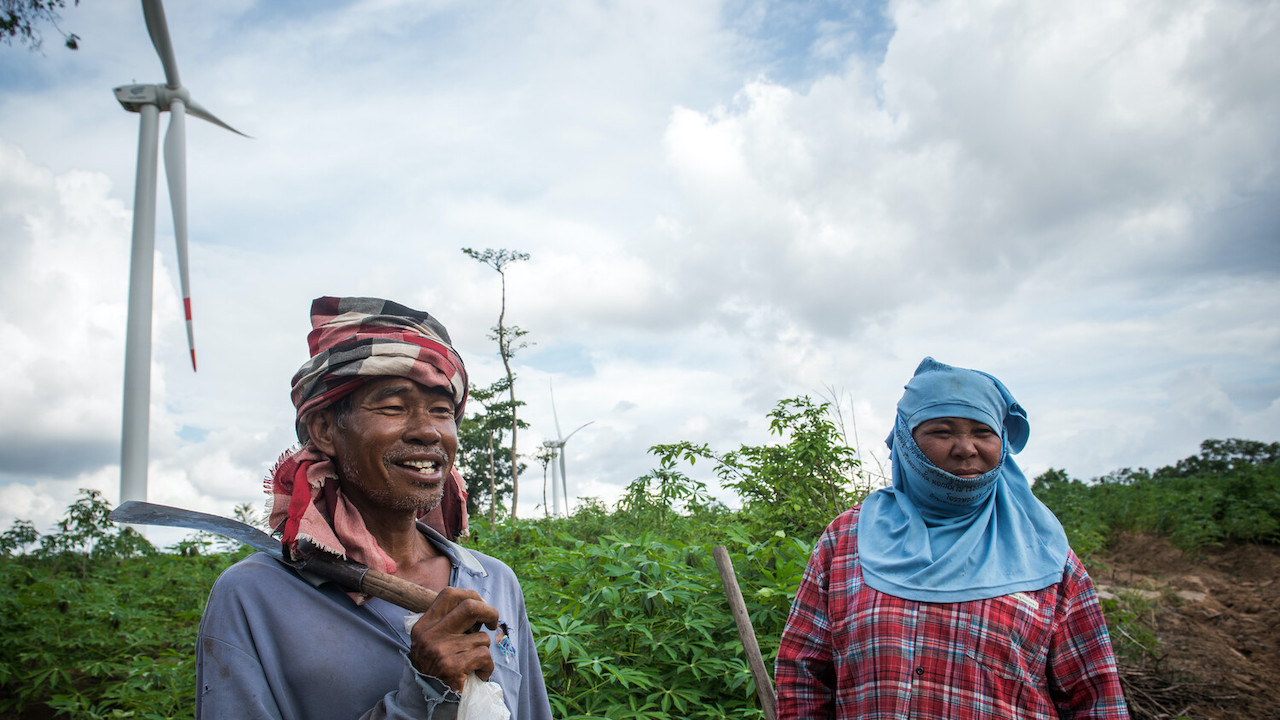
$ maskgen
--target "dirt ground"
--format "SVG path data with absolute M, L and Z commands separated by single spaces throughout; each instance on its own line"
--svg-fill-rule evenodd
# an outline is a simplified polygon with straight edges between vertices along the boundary
M 1155 658 L 1143 663 L 1125 663 L 1121 671 L 1134 720 L 1149 718 L 1210 718 L 1216 720 L 1280 719 L 1280 547 L 1241 545 L 1212 548 L 1191 555 L 1171 546 L 1165 538 L 1122 536 L 1100 559 L 1104 566 L 1090 570 L 1100 593 L 1138 592 L 1151 601 L 1151 608 L 1140 622 L 1152 624 L 1160 641 Z

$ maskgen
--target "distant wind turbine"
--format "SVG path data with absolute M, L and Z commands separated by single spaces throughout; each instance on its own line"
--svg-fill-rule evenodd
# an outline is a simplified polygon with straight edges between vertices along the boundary
M 561 516 L 567 515 L 569 510 L 568 501 L 564 448 L 569 439 L 579 431 L 595 421 L 589 421 L 571 432 L 568 436 L 564 436 L 559 425 L 554 399 L 554 389 L 551 383 L 551 400 L 553 411 L 553 416 L 557 432 L 557 439 L 545 441 L 546 445 L 551 448 L 558 458 L 552 460 L 552 481 L 553 511 L 555 515 Z
M 192 100 L 189 91 L 181 85 L 161 0 L 141 0 L 147 29 L 162 63 L 166 79 L 166 84 L 120 86 L 114 89 L 116 97 L 127 111 L 140 113 L 140 126 L 133 221 L 124 382 L 120 501 L 147 499 L 151 341 L 158 128 L 159 111 L 170 111 L 170 122 L 164 144 L 165 168 L 173 214 L 178 264 L 190 354 L 194 372 L 196 365 L 189 284 L 187 234 L 185 119 L 187 113 L 243 136 Z

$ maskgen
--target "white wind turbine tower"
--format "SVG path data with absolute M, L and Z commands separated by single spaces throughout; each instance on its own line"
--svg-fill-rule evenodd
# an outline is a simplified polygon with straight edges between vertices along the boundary
M 557 440 L 546 440 L 546 445 L 554 450 L 556 457 L 552 459 L 552 489 L 553 511 L 556 516 L 563 516 L 569 513 L 564 451 L 565 445 L 570 438 L 579 431 L 595 421 L 590 421 L 573 430 L 568 436 L 564 436 L 560 428 L 554 401 L 554 389 L 551 383 L 551 400 L 553 411 L 553 416 L 557 432 Z
M 181 85 L 161 0 L 141 0 L 147 29 L 162 63 L 166 80 L 165 84 L 120 86 L 113 91 L 126 110 L 141 114 L 134 204 L 126 344 L 123 406 L 120 501 L 147 499 L 151 341 L 158 129 L 158 114 L 169 110 L 170 122 L 164 143 L 165 168 L 173 214 L 179 272 L 193 372 L 196 364 L 192 324 L 187 251 L 185 115 L 189 114 L 241 135 L 191 99 L 189 91 Z

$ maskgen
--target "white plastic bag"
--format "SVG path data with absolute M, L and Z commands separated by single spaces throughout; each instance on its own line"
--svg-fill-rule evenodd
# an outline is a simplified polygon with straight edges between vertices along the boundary
M 505 705 L 501 686 L 494 682 L 481 680 L 472 672 L 465 678 L 456 720 L 510 720 L 510 713 Z M 422 617 L 422 613 L 413 613 L 405 617 L 404 621 L 406 632 L 411 633 L 413 625 Z
M 501 686 L 494 682 L 480 680 L 473 672 L 465 679 L 456 720 L 509 720 L 510 714 L 503 700 L 503 692 Z

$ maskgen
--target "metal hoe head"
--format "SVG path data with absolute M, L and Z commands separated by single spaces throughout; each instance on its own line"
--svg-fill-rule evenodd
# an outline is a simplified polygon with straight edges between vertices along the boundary
M 127 501 L 115 508 L 109 515 L 109 519 L 123 523 L 183 528 L 214 533 L 235 540 L 279 559 L 283 557 L 280 541 L 259 529 L 233 519 L 200 512 L 140 501 Z

